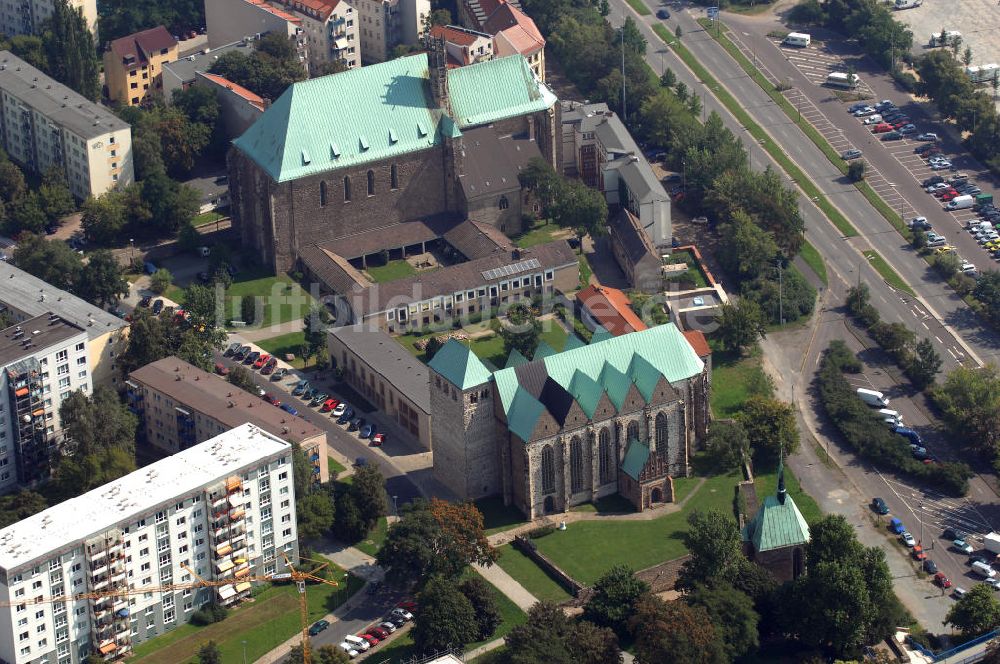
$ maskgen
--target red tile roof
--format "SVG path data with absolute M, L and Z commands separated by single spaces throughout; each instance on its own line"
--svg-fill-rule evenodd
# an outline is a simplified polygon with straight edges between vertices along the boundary
M 497 41 L 501 46 L 505 40 L 515 52 L 524 55 L 529 55 L 543 48 L 546 42 L 532 19 L 519 9 L 504 1 L 489 17 L 483 27 L 485 31 L 498 37 L 502 35 L 503 39 Z M 501 51 L 505 49 L 497 48 L 499 56 L 515 54 Z
M 202 76 L 214 83 L 229 90 L 244 99 L 252 105 L 264 111 L 264 101 L 262 97 L 243 87 L 230 81 L 222 76 L 203 72 L 197 72 Z
M 601 325 L 615 336 L 647 329 L 646 325 L 631 309 L 631 301 L 625 293 L 617 289 L 607 287 L 591 285 L 579 292 L 576 297 L 581 304 Z
M 705 358 L 711 355 L 712 351 L 703 333 L 698 330 L 685 330 L 683 334 L 696 353 L 701 358 Z
M 472 46 L 477 39 L 477 35 L 453 26 L 436 25 L 431 28 L 430 34 L 434 37 L 443 37 L 447 42 L 462 46 Z
M 148 62 L 148 55 L 157 54 L 163 49 L 177 46 L 177 42 L 164 26 L 158 26 L 153 28 L 122 37 L 111 42 L 110 50 L 123 60 L 128 56 L 134 57 L 136 64 Z
M 245 0 L 249 3 L 257 6 L 274 15 L 296 24 L 301 23 L 301 19 L 267 3 L 262 0 Z M 336 6 L 336 1 L 331 5 L 331 9 Z

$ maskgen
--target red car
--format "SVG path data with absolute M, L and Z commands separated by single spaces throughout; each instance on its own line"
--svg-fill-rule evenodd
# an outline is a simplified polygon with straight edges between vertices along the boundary
M 262 354 L 254 363 L 254 369 L 261 369 L 264 365 L 270 361 L 271 357 L 269 354 Z
M 952 582 L 948 578 L 943 572 L 937 572 L 934 577 L 934 581 L 942 588 L 949 588 L 952 586 Z
M 955 198 L 959 195 L 958 192 L 947 192 L 939 199 L 944 202 L 948 202 Z
M 220 363 L 215 363 L 214 368 L 215 372 L 221 376 L 225 376 L 229 373 L 229 369 L 224 364 Z
M 410 600 L 406 600 L 399 602 L 396 606 L 400 608 L 404 609 L 412 613 L 416 613 L 417 607 L 417 602 Z
M 363 639 L 367 641 L 372 647 L 376 645 L 381 641 L 376 637 L 367 633 L 362 633 L 357 635 L 358 637 Z
M 378 433 L 372 438 L 371 445 L 377 447 L 382 446 L 385 440 L 385 435 L 382 433 Z
M 265 401 L 275 406 L 280 406 L 280 402 L 274 395 L 270 393 L 266 393 L 263 397 Z
M 908 119 L 904 119 L 906 120 L 901 120 L 894 123 L 893 124 L 894 129 L 898 129 L 897 130 L 910 123 Z
M 881 123 L 876 125 L 872 130 L 872 133 L 884 133 L 895 130 L 894 129 L 893 125 L 886 123 Z
M 389 632 L 385 629 L 381 627 L 373 627 L 368 630 L 368 633 L 374 635 L 380 639 L 385 640 L 389 636 Z
M 952 196 L 957 195 L 958 191 L 953 188 L 942 189 L 934 192 L 934 197 L 941 198 L 946 195 L 950 195 Z
M 322 412 L 329 412 L 333 410 L 340 402 L 336 399 L 330 398 L 325 401 L 322 406 L 320 410 Z

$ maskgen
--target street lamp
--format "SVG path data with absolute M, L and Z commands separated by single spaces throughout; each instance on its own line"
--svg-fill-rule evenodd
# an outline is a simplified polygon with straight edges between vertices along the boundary
M 129 243 L 130 241 L 130 262 L 134 262 L 134 239 L 130 237 Z
M 392 497 L 393 501 L 393 515 L 398 518 L 397 500 L 397 496 L 393 495 Z
M 243 664 L 247 664 L 246 649 L 247 640 L 242 640 L 241 643 L 242 643 L 243 663 Z

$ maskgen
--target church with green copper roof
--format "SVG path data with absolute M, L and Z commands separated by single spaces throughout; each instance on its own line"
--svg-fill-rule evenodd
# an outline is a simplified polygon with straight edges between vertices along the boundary
M 804 572 L 805 546 L 810 540 L 809 526 L 785 487 L 783 463 L 779 466 L 778 485 L 776 493 L 765 497 L 754 516 L 741 529 L 744 551 L 751 560 L 772 572 L 779 581 L 793 580 Z
M 429 363 L 431 416 L 435 477 L 465 500 L 498 495 L 531 518 L 564 511 L 615 493 L 624 496 L 640 511 L 673 501 L 673 478 L 690 474 L 690 453 L 700 445 L 708 427 L 709 365 L 675 324 L 666 324 L 616 337 L 600 329 L 588 344 L 573 336 L 561 351 L 541 343 L 530 358 L 513 352 L 503 368 L 488 367 L 463 343 L 453 339 L 444 344 Z

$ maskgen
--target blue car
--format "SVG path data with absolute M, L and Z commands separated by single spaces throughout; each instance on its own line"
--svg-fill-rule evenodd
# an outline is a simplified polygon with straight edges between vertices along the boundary
M 896 534 L 900 534 L 906 530 L 903 524 L 900 519 L 896 518 L 892 518 L 890 521 L 889 528 L 892 532 Z
M 294 407 L 289 404 L 283 404 L 279 407 L 283 410 L 294 416 L 294 415 L 298 415 L 298 411 Z
M 907 439 L 911 443 L 922 447 L 922 440 L 918 433 L 915 431 L 906 427 L 898 426 L 894 428 L 895 433 Z

